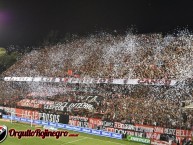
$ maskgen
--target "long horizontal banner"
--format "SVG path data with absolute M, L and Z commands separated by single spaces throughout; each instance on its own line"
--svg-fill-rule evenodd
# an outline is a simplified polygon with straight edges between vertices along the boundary
M 17 101 L 17 106 L 20 106 L 34 108 L 43 108 L 47 110 L 64 111 L 65 111 L 65 107 L 67 110 L 72 109 L 84 109 L 93 110 L 94 108 L 95 107 L 91 104 L 87 103 L 86 104 L 83 99 L 82 101 L 85 103 L 77 103 L 65 102 L 60 102 L 48 101 L 40 100 L 40 101 L 33 99 L 23 99 L 18 102 Z M 95 97 L 92 101 L 91 99 L 90 102 L 95 101 L 96 99 Z
M 67 124 L 74 126 L 78 126 L 80 127 L 96 129 L 96 128 L 100 127 L 101 130 L 105 130 L 105 131 L 117 133 L 121 134 L 125 134 L 135 136 L 142 137 L 144 132 L 146 133 L 146 138 L 152 138 L 150 139 L 160 140 L 160 138 L 169 138 L 166 136 L 173 137 L 177 137 L 177 138 L 181 136 L 190 138 L 193 134 L 193 131 L 189 130 L 177 129 L 166 128 L 158 126 L 154 126 L 137 124 L 133 125 L 133 124 L 124 123 L 107 121 L 96 118 L 92 118 L 77 116 L 71 116 L 60 114 L 44 112 L 41 112 L 33 110 L 14 108 L 4 107 L 0 106 L 0 109 L 3 110 L 8 113 L 12 113 L 16 115 L 21 118 L 29 118 L 30 120 L 31 116 L 34 120 L 40 120 L 40 119 L 46 122 L 62 123 Z
M 135 124 L 136 125 L 131 124 L 116 122 L 107 121 L 96 118 L 83 118 L 79 116 L 69 116 L 69 124 L 72 125 L 81 127 L 85 127 L 94 129 L 99 128 L 108 132 L 112 132 L 120 134 L 126 134 L 131 136 L 140 137 L 144 137 L 144 136 L 149 139 L 153 139 L 155 141 L 153 142 L 158 141 L 163 143 L 163 142 L 168 140 L 166 139 L 171 139 L 171 140 L 175 139 L 180 140 L 185 137 L 186 137 L 189 139 L 191 139 L 192 134 L 191 130 L 175 129 L 166 128 L 157 126 L 151 126 L 147 125 Z
M 14 116 L 10 117 L 12 116 L 7 115 L 3 115 L 2 117 L 3 119 L 7 119 L 11 120 L 9 119 L 15 120 L 21 122 L 31 123 L 32 122 L 34 124 L 42 125 L 51 126 L 55 128 L 59 128 L 64 129 L 71 130 L 79 132 L 81 132 L 94 135 L 109 137 L 109 138 L 122 139 L 122 134 L 119 134 L 105 131 L 92 129 L 80 127 L 70 125 L 59 123 L 47 122 L 40 120 L 33 120 L 26 118 L 22 118 Z
M 177 80 L 163 79 L 147 79 L 149 78 L 141 79 L 117 79 L 109 78 L 111 79 L 99 78 L 65 78 L 47 77 L 4 77 L 3 81 L 13 81 L 30 82 L 53 82 L 57 83 L 60 82 L 76 84 L 74 83 L 92 84 L 98 84 L 102 83 L 107 84 L 130 84 L 135 85 L 139 84 L 148 85 L 170 85 L 172 86 L 176 84 L 177 82 Z
M 44 121 L 59 123 L 63 123 L 68 124 L 69 120 L 69 115 L 60 114 L 54 113 L 42 112 L 35 110 L 24 109 L 14 108 L 4 107 L 0 106 L 0 109 L 5 111 L 7 113 L 12 113 L 14 117 L 15 116 L 22 118 L 27 118 L 31 119 L 31 118 L 35 120 L 40 120 L 40 119 Z
M 43 108 L 46 110 L 50 110 L 61 111 L 65 111 L 64 108 L 71 109 L 75 108 L 78 109 L 87 109 L 92 111 L 94 108 L 92 104 L 84 103 L 86 102 L 82 103 L 78 103 L 64 102 L 56 102 L 53 104 L 47 104 L 43 105 Z

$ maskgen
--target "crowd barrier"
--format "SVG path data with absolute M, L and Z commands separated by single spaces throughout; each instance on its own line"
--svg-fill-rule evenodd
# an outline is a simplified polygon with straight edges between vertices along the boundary
M 40 120 L 33 120 L 26 118 L 16 117 L 18 116 L 3 115 L 2 117 L 3 119 L 7 119 L 12 120 L 10 119 L 20 122 L 31 123 L 39 125 L 43 125 L 50 126 L 57 128 L 70 130 L 78 132 L 86 133 L 88 134 L 102 136 L 112 138 L 118 139 L 122 139 L 122 134 L 119 134 L 105 131 L 92 129 L 88 128 L 86 128 L 75 126 L 70 125 L 66 124 L 58 123 L 48 122 Z

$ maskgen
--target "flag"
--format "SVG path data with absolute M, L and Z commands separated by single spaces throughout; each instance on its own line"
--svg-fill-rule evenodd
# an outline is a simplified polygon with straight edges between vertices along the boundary
M 71 76 L 72 76 L 73 72 L 72 70 L 68 70 L 68 75 Z

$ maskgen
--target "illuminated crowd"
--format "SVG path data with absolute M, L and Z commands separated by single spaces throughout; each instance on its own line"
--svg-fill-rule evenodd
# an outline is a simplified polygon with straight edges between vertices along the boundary
M 22 76 L 34 77 L 38 76 L 57 77 L 72 77 L 111 78 L 119 78 L 141 79 L 145 78 L 156 79 L 168 79 L 179 81 L 175 86 L 160 86 L 136 85 L 88 84 L 74 84 L 38 83 L 2 82 L 0 87 L 4 90 L 0 93 L 2 101 L 2 105 L 9 106 L 16 106 L 16 102 L 26 97 L 28 93 L 33 92 L 42 91 L 41 86 L 48 89 L 43 91 L 49 91 L 53 88 L 63 88 L 64 92 L 52 97 L 41 97 L 38 99 L 45 99 L 57 101 L 80 102 L 88 102 L 85 100 L 77 99 L 77 95 L 95 95 L 103 98 L 95 102 L 89 102 L 96 108 L 92 111 L 84 110 L 72 110 L 68 112 L 69 114 L 86 116 L 91 117 L 97 117 L 106 120 L 116 121 L 126 123 L 155 125 L 160 126 L 174 128 L 181 128 L 191 129 L 193 122 L 193 115 L 191 110 L 181 110 L 181 105 L 184 101 L 186 106 L 192 102 L 193 88 L 193 83 L 192 79 L 193 73 L 193 36 L 184 32 L 180 33 L 175 36 L 170 35 L 164 36 L 160 34 L 138 35 L 128 34 L 124 36 L 119 35 L 115 36 L 105 33 L 98 35 L 92 35 L 88 37 L 73 40 L 65 43 L 52 46 L 45 46 L 45 48 L 38 50 L 34 50 L 26 55 L 1 75 L 4 76 Z M 9 99 L 6 99 L 8 95 Z

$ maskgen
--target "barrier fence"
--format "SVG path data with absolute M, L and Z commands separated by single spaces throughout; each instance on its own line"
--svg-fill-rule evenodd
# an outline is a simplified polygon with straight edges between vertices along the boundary
M 49 126 L 57 128 L 71 130 L 73 131 L 85 133 L 95 135 L 107 137 L 112 138 L 118 139 L 122 139 L 122 134 L 119 134 L 105 131 L 92 129 L 88 128 L 86 128 L 75 126 L 70 125 L 66 124 L 58 123 L 49 122 L 40 120 L 33 120 L 27 118 L 17 117 L 18 116 L 3 115 L 2 118 L 5 119 L 14 120 L 20 122 L 31 123 L 32 120 L 33 123 L 33 124 Z

